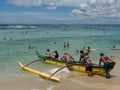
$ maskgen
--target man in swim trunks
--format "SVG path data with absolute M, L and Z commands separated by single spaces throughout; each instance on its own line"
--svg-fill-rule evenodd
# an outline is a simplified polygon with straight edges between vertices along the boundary
M 66 65 L 69 64 L 71 64 L 74 59 L 73 58 L 70 54 L 65 53 L 63 56 L 64 59 L 66 63 Z
M 104 63 L 104 67 L 106 74 L 106 78 L 110 78 L 109 69 L 109 64 L 110 62 L 109 61 L 113 62 L 110 58 L 102 53 L 100 53 L 99 64 L 100 66 L 102 61 Z
M 86 71 L 88 74 L 88 76 L 93 76 L 92 69 L 92 64 L 91 59 L 88 55 L 88 53 L 85 53 L 84 59 L 83 59 L 85 62 L 86 67 Z

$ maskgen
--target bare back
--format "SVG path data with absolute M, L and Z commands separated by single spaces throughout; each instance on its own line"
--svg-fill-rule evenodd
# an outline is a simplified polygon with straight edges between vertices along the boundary
M 46 56 L 49 57 L 51 56 L 51 53 L 50 52 L 46 52 Z

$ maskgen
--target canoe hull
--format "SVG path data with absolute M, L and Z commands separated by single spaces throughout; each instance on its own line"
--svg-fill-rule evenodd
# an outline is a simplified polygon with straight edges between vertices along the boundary
M 54 81 L 59 82 L 60 82 L 60 79 L 53 76 L 49 78 L 50 75 L 39 71 L 33 69 L 28 67 L 24 67 L 24 65 L 20 62 L 18 62 L 18 64 L 22 69 L 30 72 L 38 75 L 43 78 Z
M 57 60 L 51 59 L 44 58 L 46 57 L 44 56 L 37 51 L 36 52 L 36 56 L 37 55 L 39 59 L 40 57 L 40 60 L 53 65 L 61 66 L 65 66 L 66 65 L 64 61 Z M 71 66 L 70 65 L 70 70 L 77 71 L 84 73 L 86 73 L 86 69 L 85 65 L 81 64 L 72 63 L 74 64 Z M 104 74 L 105 74 L 104 66 L 103 65 L 99 66 L 98 64 L 94 64 L 92 65 L 93 69 L 92 67 L 92 72 L 95 74 L 101 74 L 99 75 Z M 110 72 L 111 72 L 115 65 L 115 62 L 114 62 L 110 63 L 109 73 Z M 42 57 L 41 58 L 41 56 L 42 56 Z M 78 63 L 78 62 L 77 61 L 77 63 Z
M 105 74 L 104 66 L 102 65 L 100 66 L 96 65 L 92 65 L 93 69 L 92 67 L 92 72 L 95 74 Z M 84 73 L 86 73 L 86 69 L 85 65 L 81 65 L 83 64 L 79 65 L 73 65 L 69 67 L 70 70 L 77 71 Z M 41 61 L 43 61 L 50 64 L 60 66 L 65 66 L 66 64 L 62 62 L 60 62 L 53 60 L 46 59 L 45 61 L 43 60 Z M 109 71 L 110 73 L 112 70 L 112 68 L 110 68 Z

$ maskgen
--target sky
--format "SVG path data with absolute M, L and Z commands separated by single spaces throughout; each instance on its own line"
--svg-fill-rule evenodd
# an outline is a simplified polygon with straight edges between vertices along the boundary
M 120 24 L 120 0 L 0 0 L 0 24 Z

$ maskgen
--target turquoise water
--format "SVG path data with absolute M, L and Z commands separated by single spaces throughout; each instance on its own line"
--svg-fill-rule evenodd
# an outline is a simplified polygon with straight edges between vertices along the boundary
M 74 57 L 77 62 L 80 56 L 75 54 L 75 50 L 81 50 L 84 46 L 88 47 L 89 46 L 94 49 L 96 49 L 96 51 L 91 51 L 90 56 L 91 57 L 93 62 L 98 63 L 99 53 L 102 52 L 108 55 L 108 56 L 115 55 L 117 59 L 118 58 L 119 58 L 120 51 L 118 50 L 112 50 L 106 47 L 108 47 L 112 48 L 113 45 L 120 49 L 120 25 L 75 25 L 71 24 L 73 25 L 0 25 L 0 75 L 3 80 L 4 80 L 9 77 L 14 77 L 18 78 L 19 77 L 24 77 L 21 75 L 28 75 L 28 77 L 31 77 L 31 74 L 23 72 L 19 67 L 17 64 L 18 61 L 20 61 L 24 63 L 24 64 L 32 60 L 38 59 L 37 58 L 36 54 L 35 56 L 35 51 L 38 50 L 39 52 L 44 54 L 48 48 L 52 51 L 57 50 L 61 56 L 66 52 L 70 54 Z M 45 72 L 50 71 L 48 70 L 57 67 L 55 66 L 46 64 L 39 62 L 32 65 L 31 66 Z M 64 42 L 69 42 L 70 44 L 69 48 L 63 48 Z M 31 49 L 28 49 L 29 44 L 30 45 L 36 48 Z M 55 41 L 56 43 L 56 44 L 54 43 Z M 5 40 L 3 39 L 6 38 Z

